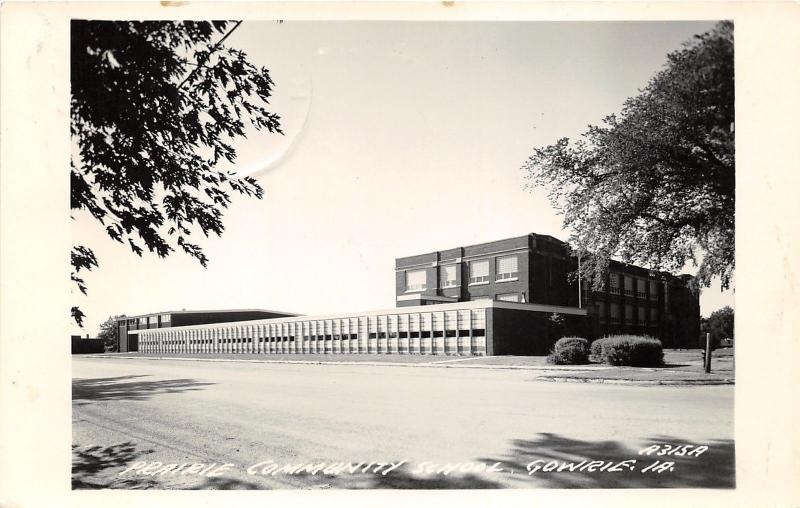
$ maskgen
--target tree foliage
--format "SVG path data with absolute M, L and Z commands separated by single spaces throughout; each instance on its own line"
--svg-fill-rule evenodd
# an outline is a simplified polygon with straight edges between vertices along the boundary
M 734 215 L 735 193 L 733 24 L 721 21 L 713 29 L 684 44 L 683 48 L 668 55 L 666 64 L 637 96 L 628 99 L 619 114 L 606 117 L 601 126 L 591 126 L 576 143 L 564 137 L 552 145 L 536 149 L 524 166 L 528 188 L 547 186 L 551 202 L 563 216 L 564 227 L 571 231 L 570 243 L 582 258 L 581 273 L 597 289 L 603 286 L 610 258 L 672 272 L 681 270 L 689 261 L 698 267 L 695 279 L 698 285 L 708 286 L 712 278 L 720 277 L 723 288 L 729 287 L 734 270 Z
M 701 333 L 701 344 L 705 339 L 705 334 L 709 333 L 716 344 L 722 339 L 727 338 L 734 338 L 734 311 L 729 305 L 715 311 L 707 318 L 702 318 L 700 327 Z
M 220 161 L 235 162 L 234 139 L 244 136 L 247 125 L 281 134 L 279 117 L 267 109 L 273 85 L 267 69 L 254 66 L 245 53 L 223 43 L 240 24 L 226 21 L 97 21 L 75 20 L 71 27 L 71 135 L 74 147 L 71 162 L 71 210 L 88 212 L 113 240 L 124 244 L 140 257 L 145 249 L 163 258 L 178 248 L 205 266 L 209 262 L 200 245 L 191 240 L 193 233 L 222 235 L 222 212 L 231 202 L 231 192 L 261 198 L 263 190 L 252 177 L 238 178 L 234 173 L 216 169 Z M 72 280 L 85 295 L 87 286 L 77 273 L 82 269 L 90 270 L 99 265 L 90 247 L 77 245 L 72 250 Z M 84 313 L 73 307 L 73 316 L 80 324 Z
M 119 349 L 117 327 L 117 320 L 126 317 L 125 315 L 118 315 L 110 317 L 100 324 L 100 331 L 97 335 L 97 338 L 103 340 L 107 350 L 114 351 L 118 351 Z

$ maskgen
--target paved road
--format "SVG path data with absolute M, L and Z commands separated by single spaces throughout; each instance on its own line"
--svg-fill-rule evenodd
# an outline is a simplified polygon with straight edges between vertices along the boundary
M 733 486 L 733 386 L 671 387 L 536 382 L 526 371 L 343 365 L 261 364 L 130 359 L 74 358 L 73 363 L 73 483 L 74 487 L 243 489 L 254 488 L 412 488 L 587 487 L 727 487 Z M 639 455 L 640 450 L 655 443 L 709 446 L 707 451 L 695 448 L 695 455 Z M 547 464 L 553 467 L 572 462 L 572 472 L 535 470 Z M 675 462 L 671 467 L 643 469 L 657 460 Z

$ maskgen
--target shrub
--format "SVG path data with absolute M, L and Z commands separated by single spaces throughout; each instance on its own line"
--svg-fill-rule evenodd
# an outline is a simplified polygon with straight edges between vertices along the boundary
M 567 365 L 584 364 L 588 363 L 589 349 L 589 344 L 586 339 L 577 337 L 563 337 L 556 342 L 547 358 L 548 363 L 559 365 Z
M 594 340 L 591 344 L 590 351 L 591 358 L 595 361 L 602 362 L 602 347 L 604 342 L 606 338 L 602 338 Z
M 647 336 L 617 335 L 601 339 L 592 344 L 592 354 L 594 358 L 610 365 L 641 366 L 659 366 L 663 364 L 663 351 L 661 341 Z

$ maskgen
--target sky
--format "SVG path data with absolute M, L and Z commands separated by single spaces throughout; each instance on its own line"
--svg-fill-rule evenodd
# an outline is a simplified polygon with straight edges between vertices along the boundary
M 74 241 L 92 247 L 101 265 L 85 276 L 89 294 L 72 298 L 87 316 L 84 328 L 73 333 L 96 335 L 100 323 L 112 315 L 178 310 L 260 308 L 307 314 L 341 313 L 394 307 L 394 258 L 532 233 L 568 238 L 544 190 L 526 191 L 522 166 L 534 148 L 551 144 L 561 137 L 577 138 L 587 127 L 620 110 L 625 99 L 636 94 L 665 63 L 667 53 L 680 48 L 682 42 L 712 27 L 714 22 L 309 22 L 287 21 L 283 23 L 245 21 L 226 42 L 245 51 L 253 62 L 268 68 L 275 83 L 272 107 L 281 117 L 284 136 L 255 131 L 237 143 L 238 159 L 232 169 L 256 177 L 266 193 L 262 200 L 237 196 L 225 215 L 223 236 L 198 239 L 210 260 L 207 268 L 179 251 L 163 259 L 151 254 L 140 258 L 106 237 L 101 226 L 82 215 L 72 222 Z M 715 284 L 701 292 L 701 313 L 705 316 L 725 305 L 733 305 L 734 295 Z

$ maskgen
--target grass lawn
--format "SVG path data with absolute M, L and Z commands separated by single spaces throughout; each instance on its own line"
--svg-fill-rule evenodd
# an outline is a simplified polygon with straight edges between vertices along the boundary
M 365 354 L 258 354 L 244 353 L 240 354 L 218 353 L 209 354 L 191 353 L 114 353 L 109 356 L 134 356 L 144 358 L 175 358 L 198 359 L 247 360 L 286 362 L 353 363 L 428 363 L 440 360 L 456 359 L 464 357 L 455 357 L 428 355 Z
M 536 373 L 537 378 L 548 380 L 601 381 L 627 381 L 647 383 L 680 384 L 707 383 L 729 383 L 734 381 L 733 352 L 732 348 L 723 348 L 712 352 L 712 373 L 704 374 L 702 359 L 702 351 L 698 349 L 682 350 L 669 349 L 664 351 L 665 366 L 659 367 L 618 367 L 594 363 L 586 365 L 557 366 L 547 364 L 545 356 L 502 356 L 476 357 L 433 355 L 357 354 L 249 354 L 125 353 L 111 353 L 103 356 L 133 356 L 143 358 L 175 358 L 231 360 L 251 360 L 271 362 L 359 363 L 414 364 L 421 366 L 464 368 L 474 367 L 483 368 L 516 368 L 529 369 Z
M 701 350 L 664 350 L 665 365 L 661 367 L 616 367 L 600 370 L 594 370 L 590 369 L 565 373 L 549 373 L 542 378 L 555 380 L 601 381 L 599 380 L 618 381 L 623 380 L 635 382 L 667 384 L 733 383 L 735 379 L 733 365 L 733 350 L 729 348 L 723 348 L 712 352 L 711 373 L 705 374 Z

